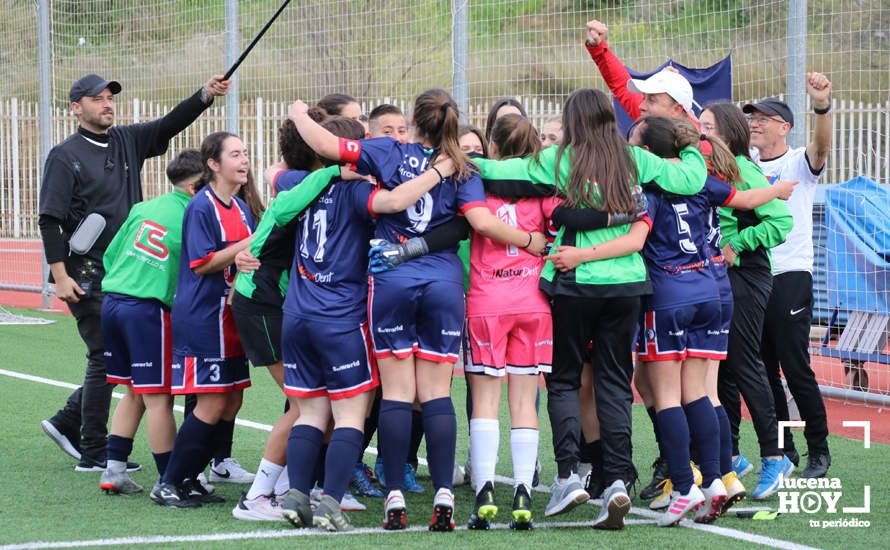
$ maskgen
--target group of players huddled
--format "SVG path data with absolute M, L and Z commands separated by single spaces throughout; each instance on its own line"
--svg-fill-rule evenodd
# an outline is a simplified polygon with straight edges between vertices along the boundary
M 450 394 L 453 367 L 464 349 L 470 440 L 467 474 L 477 496 L 467 522 L 470 529 L 487 529 L 499 512 L 493 485 L 499 452 L 501 388 L 507 382 L 514 492 L 509 520 L 515 530 L 532 528 L 532 490 L 539 468 L 539 375 L 544 374 L 557 470 L 545 516 L 561 514 L 590 499 L 603 499 L 594 527 L 620 530 L 631 505 L 628 490 L 637 478 L 631 451 L 632 377 L 650 412 L 668 474 L 654 493 L 662 527 L 688 518 L 708 524 L 748 494 L 734 470 L 730 422 L 717 397 L 717 368 L 727 353 L 734 298 L 726 271 L 745 268 L 738 256 L 765 259 L 792 227 L 786 204 L 796 181 L 769 183 L 749 155 L 749 127 L 742 110 L 730 102 L 708 105 L 696 120 L 691 85 L 678 73 L 668 68 L 643 81 L 620 72 L 619 99 L 636 121 L 626 136 L 619 131 L 610 97 L 595 88 L 571 92 L 559 116 L 537 131 L 516 101 L 502 100 L 491 111 L 485 131 L 461 125 L 458 106 L 446 90 L 430 89 L 417 96 L 409 119 L 394 105 L 379 105 L 365 118 L 354 98 L 332 93 L 312 108 L 296 100 L 278 133 L 281 160 L 263 173 L 275 196 L 263 211 L 243 140 L 225 131 L 208 135 L 198 149 L 181 150 L 166 169 L 174 191 L 135 206 L 105 253 L 103 323 L 108 381 L 130 387 L 114 414 L 100 487 L 124 494 L 143 490 L 126 474 L 127 460 L 142 413 L 148 410 L 148 436 L 161 478 L 149 494 L 159 505 L 186 508 L 221 500 L 201 477 L 222 430 L 229 434 L 250 378 L 247 361 L 269 369 L 289 403 L 270 435 L 255 478 L 232 512 L 240 520 L 279 520 L 341 532 L 351 527 L 340 507 L 356 508 L 354 495 L 385 498 L 383 529 L 404 529 L 409 522 L 404 491 L 424 492 L 414 476 L 422 436 L 434 493 L 430 530 L 449 531 L 455 527 L 456 417 Z M 770 497 L 793 467 L 783 456 L 765 465 L 754 498 Z M 198 402 L 176 432 L 170 395 L 195 394 Z M 379 458 L 373 471 L 361 459 L 376 428 Z M 586 45 L 595 59 L 603 50 L 594 25 Z M 770 114 L 755 103 L 744 111 Z

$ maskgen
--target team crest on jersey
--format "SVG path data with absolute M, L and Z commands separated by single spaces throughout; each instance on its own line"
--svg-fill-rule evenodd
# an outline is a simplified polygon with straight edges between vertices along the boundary
M 163 261 L 167 259 L 169 255 L 169 251 L 163 240 L 169 229 L 149 220 L 145 220 L 142 224 L 137 233 L 134 242 L 134 246 L 138 251 Z

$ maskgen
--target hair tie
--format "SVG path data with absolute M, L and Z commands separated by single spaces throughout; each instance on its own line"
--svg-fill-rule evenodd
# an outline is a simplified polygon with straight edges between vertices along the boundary
M 707 136 L 704 134 L 700 134 L 699 139 L 700 137 L 700 141 L 705 141 L 707 140 Z

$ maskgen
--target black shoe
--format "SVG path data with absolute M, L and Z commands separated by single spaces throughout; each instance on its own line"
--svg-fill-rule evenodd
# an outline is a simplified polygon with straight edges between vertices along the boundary
M 78 429 L 68 429 L 58 425 L 50 419 L 41 421 L 41 426 L 44 431 L 64 452 L 78 461 L 81 459 L 80 440 L 80 434 Z
M 800 478 L 819 478 L 826 477 L 831 462 L 831 458 L 829 452 L 823 452 L 821 453 L 811 453 L 808 457 L 807 465 L 800 474 Z
M 535 468 L 532 481 L 532 488 L 538 487 L 540 483 L 540 475 L 542 468 L 540 463 L 536 458 Z
M 106 461 L 102 460 L 98 461 L 87 458 L 82 458 L 78 464 L 74 467 L 76 472 L 104 472 L 106 468 Z M 141 470 L 141 465 L 137 463 L 128 461 L 126 469 L 127 472 L 133 472 Z
M 510 528 L 514 530 L 530 530 L 534 528 L 532 520 L 532 499 L 523 483 L 515 491 L 512 507 L 512 518 L 510 524 Z
M 785 450 L 783 454 L 794 464 L 795 468 L 797 468 L 799 464 L 800 460 L 800 456 L 798 452 L 795 448 L 791 448 Z
M 184 490 L 172 484 L 166 483 L 157 483 L 152 490 L 150 494 L 150 498 L 159 505 L 178 508 L 193 508 L 201 506 L 201 502 L 197 500 L 188 498 Z
M 212 491 L 208 491 L 200 482 L 195 479 L 185 479 L 182 484 L 182 489 L 186 496 L 190 499 L 196 500 L 204 504 L 222 503 L 226 501 L 222 496 L 216 495 Z
M 590 472 L 587 475 L 585 480 L 585 490 L 589 495 L 591 499 L 597 499 L 601 497 L 606 486 L 605 483 L 604 472 L 598 468 L 591 468 Z
M 490 529 L 490 521 L 496 516 L 498 509 L 494 497 L 494 490 L 491 482 L 486 482 L 477 495 L 474 508 L 467 525 L 467 528 L 473 530 L 486 530 Z
M 653 463 L 653 477 L 649 484 L 640 492 L 640 498 L 644 500 L 649 500 L 654 498 L 662 493 L 661 483 L 669 476 L 667 461 L 660 457 L 658 457 Z

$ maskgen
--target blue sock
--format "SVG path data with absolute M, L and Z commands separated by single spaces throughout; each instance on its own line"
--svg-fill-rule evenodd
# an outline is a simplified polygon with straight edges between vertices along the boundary
M 114 435 L 108 435 L 107 440 L 107 460 L 113 460 L 121 462 L 127 462 L 128 458 L 132 451 L 133 445 L 133 438 L 126 438 Z
M 410 440 L 410 428 L 412 420 L 412 403 L 387 400 L 383 399 L 381 403 L 378 430 L 378 439 L 382 442 L 382 446 L 385 450 L 383 457 L 384 474 L 388 490 L 403 490 L 404 466 L 406 462 Z M 429 435 L 427 441 L 429 445 Z
M 686 418 L 682 407 L 673 407 L 657 412 L 657 425 L 661 437 L 663 456 L 667 461 L 670 475 L 674 490 L 678 491 L 682 494 L 688 493 L 694 481 L 690 465 L 689 446 L 690 437 Z
M 690 437 L 694 446 L 697 463 L 702 473 L 703 481 L 703 487 L 709 487 L 714 480 L 720 478 L 720 431 L 714 407 L 706 396 L 683 406 L 687 419 L 690 432 Z
M 195 471 L 203 468 L 208 457 L 208 453 L 212 451 L 212 440 L 217 426 L 202 421 L 194 414 L 190 414 L 182 423 L 179 430 L 166 468 L 162 478 L 162 482 L 178 485 Z
M 323 486 L 325 478 L 326 464 L 326 460 L 329 444 L 322 443 L 315 465 L 315 468 L 313 478 L 313 485 Z
M 722 405 L 714 407 L 716 416 L 718 421 L 720 433 L 720 473 L 724 475 L 732 471 L 732 442 L 731 425 L 725 410 Z
M 316 470 L 316 464 L 320 454 L 323 436 L 323 432 L 315 427 L 307 425 L 297 425 L 292 428 L 288 441 L 286 455 L 288 476 L 291 486 L 309 496 L 313 483 Z
M 323 488 L 325 494 L 330 496 L 339 502 L 342 499 L 352 475 L 353 468 L 360 455 L 363 442 L 363 433 L 356 428 L 338 428 L 333 431 L 328 447 L 328 451 L 325 462 L 325 476 Z
M 445 397 L 422 403 L 422 410 L 424 429 L 426 439 L 428 464 L 433 486 L 437 490 L 443 487 L 452 490 L 453 470 L 455 459 L 456 433 L 456 417 L 454 408 L 450 397 Z
M 153 453 L 153 457 L 156 465 L 157 470 L 160 476 L 163 476 L 165 472 L 171 456 L 171 452 L 167 452 L 163 453 Z
M 657 413 L 654 406 L 652 407 L 647 407 L 646 410 L 649 416 L 652 423 L 653 431 L 655 435 L 656 442 L 658 446 L 659 451 L 659 455 L 662 459 L 666 457 L 663 447 L 662 439 L 659 431 L 658 426 Z
M 232 457 L 233 436 L 235 425 L 235 420 L 221 420 L 217 424 L 217 429 L 214 438 L 216 444 L 213 453 L 214 462 L 218 464 L 224 459 Z

